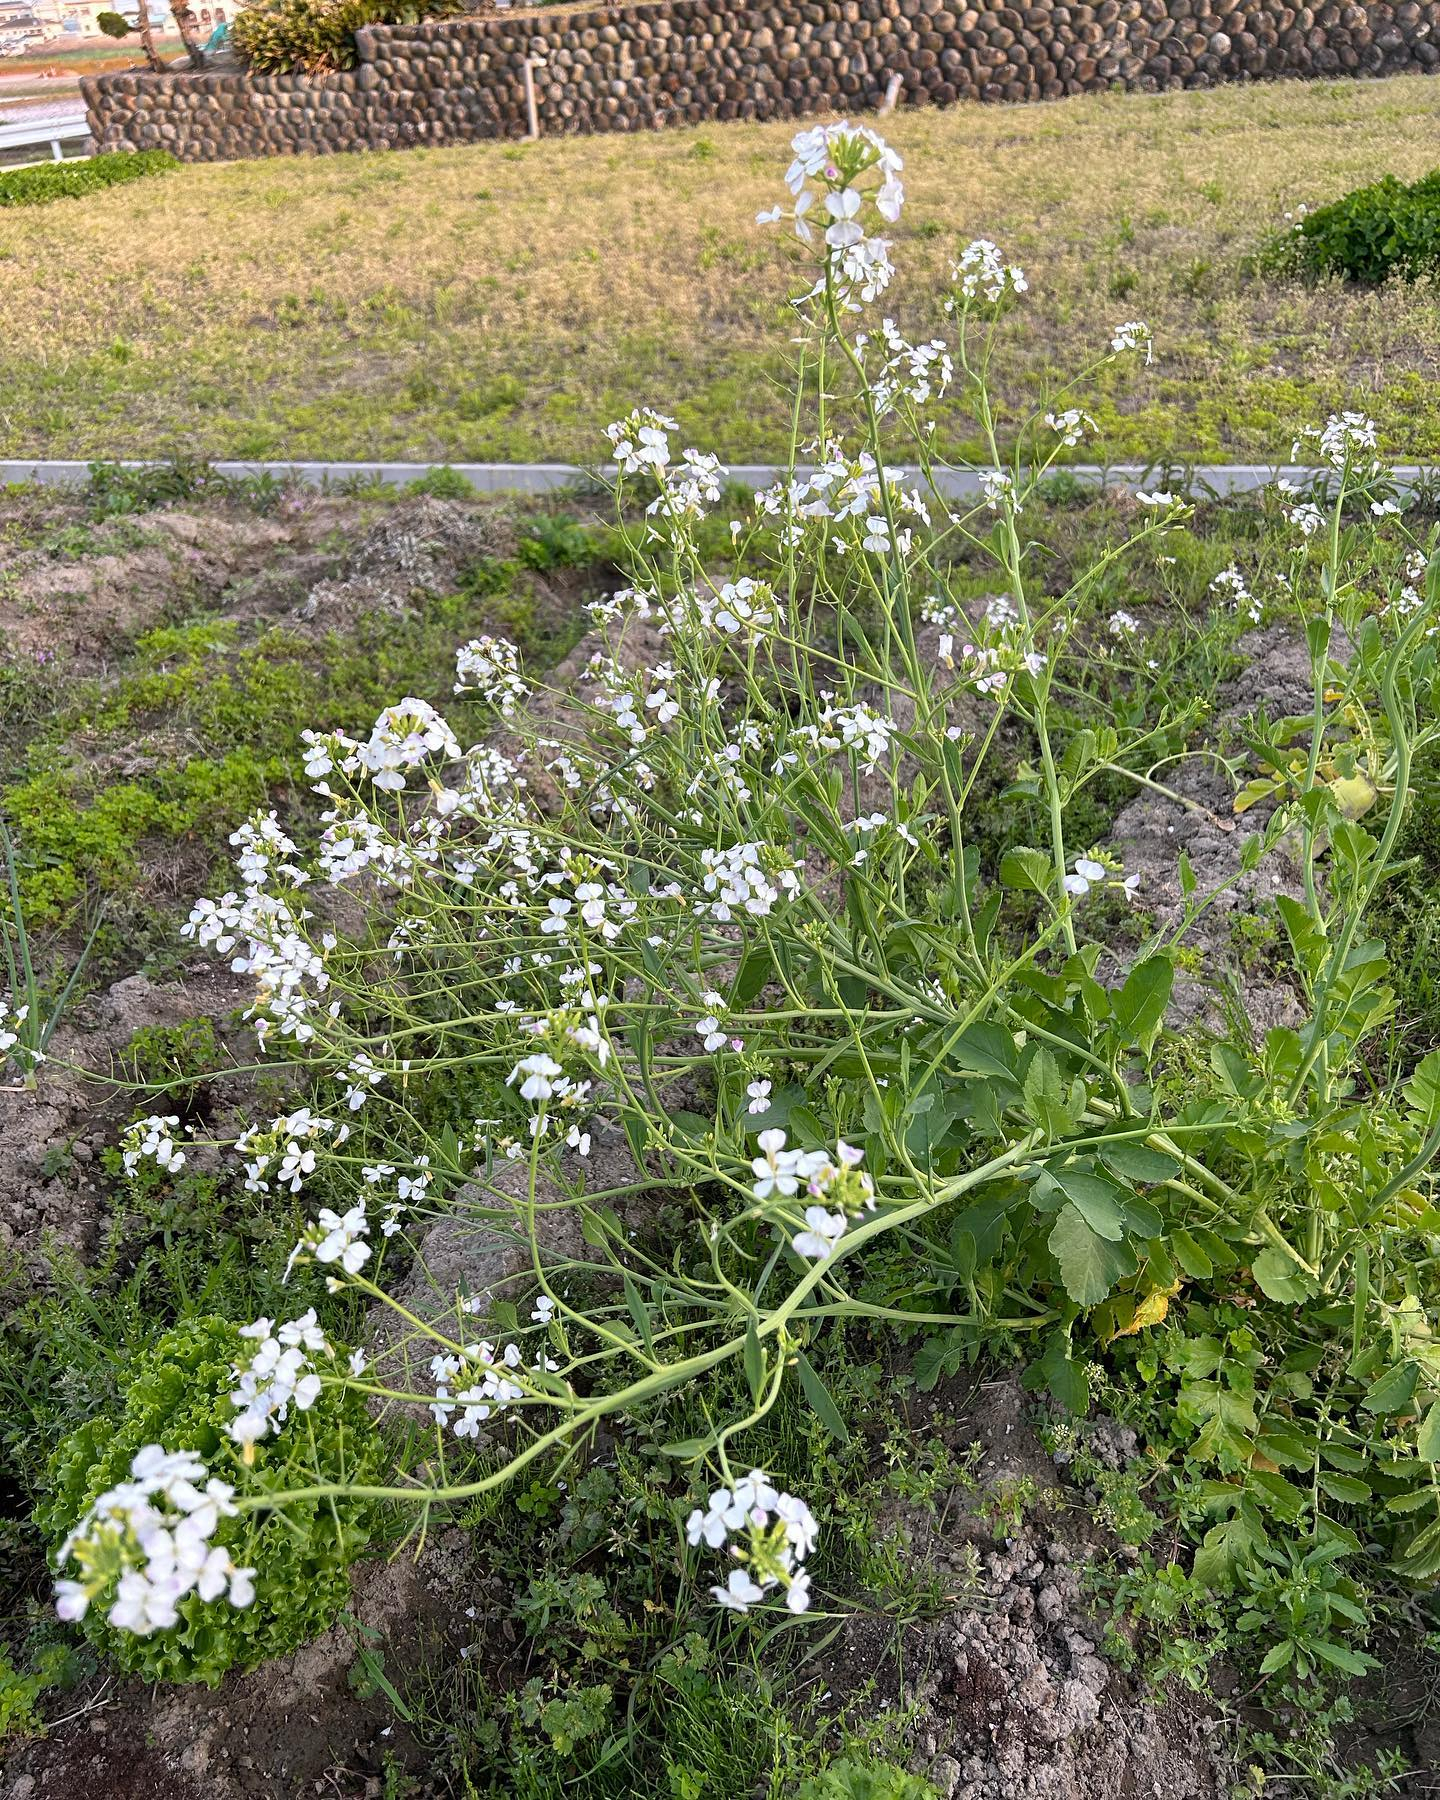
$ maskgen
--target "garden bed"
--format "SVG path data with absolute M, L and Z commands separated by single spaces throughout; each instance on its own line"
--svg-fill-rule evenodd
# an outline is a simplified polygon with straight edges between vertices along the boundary
M 579 608 L 613 584 L 614 536 L 578 502 L 526 509 L 450 498 L 305 495 L 161 473 L 104 477 L 88 495 L 14 491 L 0 514 L 8 815 L 20 825 L 22 886 L 46 956 L 70 965 L 105 901 L 89 969 L 53 1047 L 59 1058 L 135 1084 L 121 1094 L 52 1072 L 34 1097 L 6 1094 L 7 1351 L 11 1651 L 18 1665 L 51 1669 L 31 1714 L 58 1724 L 9 1759 L 14 1800 L 93 1790 L 183 1800 L 348 1794 L 568 1793 L 789 1794 L 837 1756 L 889 1759 L 963 1800 L 1090 1800 L 1130 1791 L 1219 1800 L 1266 1767 L 1268 1794 L 1362 1793 L 1381 1757 L 1423 1771 L 1437 1743 L 1419 1614 L 1376 1633 L 1383 1667 L 1361 1695 L 1359 1726 L 1332 1700 L 1306 1709 L 1237 1692 L 1236 1643 L 1200 1612 L 1166 1620 L 1150 1560 L 1172 1528 L 1147 1502 L 1165 1452 L 1142 1395 L 1105 1382 L 1084 1426 L 1022 1389 L 1002 1359 L 941 1375 L 857 1329 L 825 1371 L 848 1441 L 787 1405 L 759 1433 L 752 1455 L 808 1468 L 842 1548 L 830 1578 L 844 1617 L 790 1634 L 761 1660 L 702 1631 L 666 1568 L 674 1547 L 654 1495 L 674 1478 L 657 1445 L 694 1425 L 686 1395 L 527 1493 L 439 1518 L 424 1548 L 358 1564 L 347 1616 L 316 1643 L 210 1692 L 126 1686 L 44 1626 L 45 1568 L 28 1513 L 49 1449 L 112 1394 L 151 1335 L 199 1311 L 244 1321 L 321 1293 L 277 1284 L 303 1213 L 284 1196 L 248 1197 L 221 1160 L 197 1148 L 180 1191 L 122 1181 L 113 1148 L 125 1118 L 163 1104 L 208 1132 L 275 1093 L 275 1076 L 224 1073 L 255 1060 L 241 983 L 176 936 L 193 893 L 206 891 L 227 824 L 265 799 L 297 830 L 310 804 L 294 774 L 298 723 L 360 723 L 392 692 L 446 693 L 453 643 L 501 627 L 527 645 L 527 673 L 556 661 L 563 692 L 582 682 L 592 649 Z M 1208 890 L 1239 875 L 1242 838 L 1211 755 L 1238 756 L 1257 722 L 1305 709 L 1308 661 L 1276 585 L 1289 528 L 1265 502 L 1202 506 L 1178 563 L 1162 548 L 1134 565 L 1122 594 L 1095 597 L 1081 714 L 1101 719 L 1122 709 L 1141 668 L 1187 712 L 1169 795 L 1101 782 L 1068 820 L 1074 842 L 1107 846 L 1141 879 L 1137 911 L 1116 910 L 1108 943 L 1120 966 L 1144 930 L 1179 914 L 1178 852 Z M 1254 1033 L 1296 1021 L 1301 1003 L 1272 920 L 1275 893 L 1302 891 L 1282 852 L 1209 918 L 1176 999 L 1176 1027 L 1219 1032 L 1243 1014 Z M 1407 984 L 1398 1055 L 1439 1043 L 1440 819 L 1431 769 L 1405 847 L 1422 861 L 1385 917 Z M 1073 497 L 1060 482 L 1032 520 L 1054 549 L 1046 586 L 1058 593 L 1143 515 L 1127 496 Z M 431 1274 L 480 1294 L 499 1272 L 487 1238 L 462 1231 L 420 1241 Z M 996 793 L 974 816 L 987 866 L 1026 828 Z M 666 1195 L 633 1216 L 641 1243 L 665 1243 L 680 1215 Z M 1243 562 L 1260 617 L 1218 601 L 1212 579 Z M 574 1740 L 543 1709 L 579 1672 L 583 1691 Z M 236 755 L 242 714 L 246 767 L 198 787 L 198 766 Z M 192 793 L 196 810 L 156 822 L 144 796 L 178 807 Z M 332 1329 L 371 1329 L 341 1300 Z M 622 1180 L 623 1143 L 592 1180 Z M 562 696 L 551 719 L 562 738 L 575 726 Z M 1117 599 L 1138 636 L 1107 621 Z M 1389 1788 L 1422 1795 L 1423 1772 Z

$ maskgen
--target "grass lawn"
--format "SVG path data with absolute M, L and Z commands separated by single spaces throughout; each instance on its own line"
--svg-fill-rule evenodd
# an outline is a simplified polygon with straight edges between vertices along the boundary
M 158 454 L 597 459 L 605 422 L 643 401 L 677 414 L 688 437 L 733 459 L 780 453 L 787 437 L 774 330 L 792 279 L 779 235 L 754 226 L 755 210 L 780 197 L 788 124 L 193 168 L 156 183 L 0 217 L 0 280 L 6 292 L 5 380 L 0 386 L 0 455 Z M 1025 320 L 1007 331 L 1008 400 L 1042 398 L 1053 371 L 1073 369 L 1124 318 L 1151 321 L 1160 352 L 1139 379 L 1130 366 L 1090 400 L 1113 457 L 1286 455 L 1295 430 L 1349 404 L 1374 414 L 1394 455 L 1440 456 L 1440 305 L 1430 285 L 1371 292 L 1277 281 L 1251 273 L 1248 259 L 1290 208 L 1332 198 L 1387 171 L 1411 180 L 1433 166 L 1438 87 L 1408 76 L 1379 83 L 1285 84 L 1156 97 L 1098 96 L 1045 106 L 911 112 L 887 128 L 906 159 L 909 203 L 896 239 L 901 276 L 890 311 L 914 335 L 938 330 L 937 289 L 957 242 L 989 235 L 1026 266 L 1034 290 Z

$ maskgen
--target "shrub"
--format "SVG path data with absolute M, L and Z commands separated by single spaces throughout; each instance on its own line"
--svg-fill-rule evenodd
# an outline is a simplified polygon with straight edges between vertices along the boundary
M 106 152 L 81 161 L 43 164 L 0 173 L 0 207 L 42 205 L 64 198 L 79 198 L 112 186 L 166 173 L 180 166 L 176 158 L 165 150 L 132 152 Z
M 185 933 L 255 979 L 257 1037 L 311 1064 L 322 1103 L 254 1121 L 235 1145 L 252 1192 L 304 1193 L 316 1211 L 294 1252 L 359 1303 L 394 1306 L 405 1336 L 360 1374 L 318 1352 L 291 1377 L 429 1409 L 445 1448 L 399 1497 L 418 1508 L 491 1496 L 686 1390 L 701 1395 L 695 1432 L 656 1448 L 714 1490 L 684 1525 L 701 1579 L 726 1611 L 808 1610 L 821 1520 L 740 1453 L 783 1400 L 842 1444 L 850 1433 L 831 1387 L 845 1329 L 898 1332 L 922 1388 L 994 1354 L 1023 1359 L 1026 1385 L 1083 1415 L 1097 1381 L 1141 1405 L 1198 1587 L 1235 1595 L 1242 1638 L 1273 1638 L 1260 1672 L 1306 1681 L 1321 1667 L 1363 1672 L 1364 1570 L 1382 1563 L 1417 1585 L 1440 1574 L 1440 1364 L 1433 1166 L 1440 1147 L 1440 1055 L 1371 1054 L 1398 1011 L 1373 906 L 1393 871 L 1418 759 L 1435 746 L 1440 571 L 1388 507 L 1371 424 L 1347 413 L 1316 432 L 1330 485 L 1325 507 L 1281 489 L 1286 557 L 1258 600 L 1238 565 L 1216 574 L 1195 651 L 1218 661 L 1269 605 L 1292 622 L 1315 698 L 1308 718 L 1257 719 L 1235 752 L 1235 813 L 1265 818 L 1208 886 L 1185 857 L 1149 878 L 1103 844 L 1106 788 L 1198 804 L 1156 781 L 1175 762 L 1212 760 L 1189 699 L 1152 679 L 1141 622 L 1115 607 L 1135 556 L 1174 570 L 1200 559 L 1183 500 L 1156 490 L 1115 514 L 1114 541 L 1068 566 L 1039 543 L 1041 485 L 1095 424 L 1068 396 L 1028 421 L 1008 460 L 996 442 L 990 367 L 1028 282 L 987 240 L 961 251 L 946 300 L 954 346 L 865 328 L 893 273 L 884 225 L 901 211 L 898 159 L 866 128 L 804 130 L 789 181 L 806 262 L 794 312 L 797 420 L 820 399 L 825 434 L 727 530 L 718 460 L 673 442 L 674 422 L 647 408 L 613 424 L 628 585 L 591 609 L 599 639 L 575 694 L 533 694 L 516 645 L 487 634 L 458 649 L 454 694 L 484 733 L 471 750 L 425 698 L 398 699 L 361 735 L 307 731 L 305 772 L 328 809 L 316 837 L 259 813 L 236 830 L 238 883 L 194 908 Z M 1211 1043 L 1169 1025 L 1173 988 L 1199 955 L 1184 940 L 1252 886 L 1285 948 L 1297 1020 L 1255 1035 L 1240 1018 Z M 485 1295 L 420 1249 L 396 1298 L 391 1257 L 438 1210 L 487 1233 Z M 959 381 L 990 452 L 957 499 L 932 463 L 932 403 Z M 307 1451 L 304 1429 L 249 1393 L 230 1432 Z M 177 1118 L 149 1117 L 126 1133 L 126 1163 L 184 1160 Z M 1150 356 L 1148 328 L 1118 323 L 1090 373 Z M 354 1494 L 310 1464 L 278 1507 Z M 1282 891 L 1255 875 L 1283 842 L 1299 877 Z M 1123 656 L 1127 673 L 1086 703 L 1091 667 Z M 1126 909 L 1166 886 L 1163 922 Z M 599 1690 L 588 1688 L 578 1723 L 598 1729 Z M 920 474 L 886 468 L 899 437 Z
M 313 75 L 351 68 L 356 60 L 354 34 L 363 27 L 378 24 L 410 24 L 422 19 L 452 18 L 465 10 L 464 0 L 422 0 L 417 4 L 401 4 L 394 0 L 262 0 L 237 14 L 232 33 L 237 52 L 252 69 L 264 73 L 300 71 Z
M 1315 276 L 1337 275 L 1356 282 L 1378 284 L 1395 274 L 1410 281 L 1431 273 L 1440 263 L 1440 171 L 1436 171 L 1408 186 L 1391 176 L 1307 214 L 1296 226 L 1289 244 L 1304 271 Z
M 231 1668 L 245 1669 L 295 1648 L 332 1624 L 349 1598 L 348 1567 L 370 1538 L 375 1510 L 364 1501 L 346 1500 L 336 1508 L 315 1499 L 290 1516 L 298 1531 L 264 1508 L 221 1520 L 212 1540 L 237 1564 L 255 1570 L 255 1600 L 246 1608 L 189 1594 L 179 1602 L 180 1624 L 147 1636 L 111 1628 L 105 1609 L 114 1599 L 113 1584 L 103 1585 L 83 1617 L 86 1636 L 124 1668 L 149 1680 L 196 1681 L 215 1686 Z M 141 1356 L 127 1386 L 120 1416 L 100 1416 L 85 1423 L 58 1448 L 50 1462 L 46 1497 L 36 1511 L 36 1523 L 57 1547 L 100 1497 L 127 1479 L 136 1455 L 155 1443 L 181 1443 L 216 1465 L 229 1453 L 235 1465 L 229 1478 L 253 1498 L 290 1485 L 292 1459 L 286 1448 L 257 1446 L 247 1468 L 226 1433 L 232 1417 L 233 1363 L 248 1359 L 250 1348 L 234 1324 L 203 1318 L 176 1326 Z M 314 1467 L 332 1481 L 351 1485 L 373 1479 L 380 1455 L 376 1433 L 357 1395 L 332 1386 L 303 1417 Z

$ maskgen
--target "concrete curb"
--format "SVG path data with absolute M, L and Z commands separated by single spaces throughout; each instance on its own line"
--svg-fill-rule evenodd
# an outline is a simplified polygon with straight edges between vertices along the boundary
M 209 465 L 217 475 L 236 480 L 264 475 L 322 489 L 358 482 L 400 488 L 442 469 L 464 478 L 479 493 L 545 494 L 570 489 L 598 491 L 614 480 L 614 465 L 581 466 L 555 463 L 440 463 L 276 461 L 219 461 Z M 1299 465 L 1223 464 L 1086 465 L 1064 465 L 1053 473 L 1070 475 L 1087 486 L 1138 490 L 1173 489 L 1192 494 L 1236 495 L 1255 491 L 1283 477 L 1304 486 L 1328 471 Z M 80 486 L 89 481 L 89 461 L 11 461 L 0 461 L 0 484 L 27 483 L 56 486 Z M 963 501 L 981 496 L 979 476 L 969 469 L 936 469 L 935 484 L 946 497 Z M 734 464 L 724 470 L 724 479 L 752 489 L 767 486 L 790 472 L 774 464 Z M 1390 466 L 1389 477 L 1399 491 L 1440 484 L 1440 465 L 1399 464 Z M 165 466 L 162 461 L 121 461 L 118 466 L 133 469 Z M 896 471 L 908 480 L 918 480 L 919 470 L 899 464 Z M 801 464 L 795 473 L 809 472 Z

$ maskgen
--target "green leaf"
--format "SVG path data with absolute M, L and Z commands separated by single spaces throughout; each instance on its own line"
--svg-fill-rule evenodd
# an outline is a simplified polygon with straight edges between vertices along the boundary
M 1378 1666 L 1374 1658 L 1352 1650 L 1330 1639 L 1311 1639 L 1307 1647 L 1322 1660 L 1347 1673 L 1359 1676 Z
M 1166 1181 L 1178 1173 L 1181 1165 L 1175 1158 L 1132 1139 L 1100 1145 L 1099 1156 L 1106 1166 L 1123 1179 L 1148 1184 Z
M 1293 1658 L 1295 1649 L 1294 1641 L 1287 1638 L 1274 1645 L 1262 1660 L 1259 1671 L 1262 1676 L 1270 1675 L 1287 1666 Z
M 1262 1538 L 1258 1528 L 1243 1516 L 1238 1514 L 1233 1518 L 1213 1526 L 1195 1553 L 1192 1570 L 1195 1579 L 1207 1588 L 1224 1591 L 1233 1586 L 1236 1571 L 1243 1563 L 1248 1562 Z
M 843 1418 L 830 1392 L 802 1351 L 797 1354 L 797 1363 L 802 1389 L 816 1415 L 835 1439 L 842 1444 L 849 1442 L 850 1434 Z
M 1316 1479 L 1322 1490 L 1333 1499 L 1342 1504 L 1362 1504 L 1371 1498 L 1372 1490 L 1367 1483 L 1351 1476 L 1337 1474 L 1322 1470 L 1317 1473 Z
M 951 1048 L 950 1058 L 958 1068 L 983 1076 L 1013 1082 L 1017 1069 L 1017 1055 L 1013 1036 L 1002 1027 L 988 1022 L 968 1027 Z
M 1122 1193 L 1120 1201 L 1125 1229 L 1133 1237 L 1145 1239 L 1158 1239 L 1163 1229 L 1163 1220 L 1159 1212 L 1145 1199 L 1132 1193 Z
M 1257 1491 L 1257 1497 L 1266 1508 L 1284 1523 L 1295 1524 L 1302 1518 L 1309 1503 L 1307 1495 L 1283 1477 L 1272 1472 L 1252 1469 L 1248 1478 L 1248 1486 Z
M 764 1356 L 754 1318 L 747 1323 L 744 1350 L 744 1363 L 747 1380 L 753 1400 L 758 1403 L 762 1390 L 764 1375 Z
M 1420 1117 L 1421 1129 L 1428 1130 L 1440 1123 L 1440 1049 L 1430 1053 L 1419 1063 L 1403 1090 L 1409 1104 Z
M 1429 1408 L 1420 1427 L 1417 1438 L 1417 1454 L 1423 1460 L 1431 1464 L 1440 1463 L 1440 1399 Z
M 1173 967 L 1168 957 L 1154 956 L 1145 959 L 1133 968 L 1120 991 L 1112 995 L 1112 1010 L 1115 1020 L 1126 1037 L 1135 1041 L 1148 1056 L 1151 1052 L 1162 1025 L 1173 982 Z
M 1418 1583 L 1431 1581 L 1440 1571 L 1440 1520 L 1421 1529 L 1407 1544 L 1395 1566 L 1410 1581 Z
M 1082 1307 L 1093 1307 L 1103 1301 L 1117 1282 L 1135 1271 L 1135 1258 L 1126 1245 L 1110 1241 L 1094 1232 L 1074 1205 L 1067 1201 L 1057 1217 L 1048 1239 L 1049 1248 L 1059 1264 L 1064 1287 L 1070 1298 Z
M 1054 1399 L 1071 1414 L 1082 1417 L 1088 1412 L 1090 1401 L 1089 1383 L 1082 1367 L 1070 1355 L 1070 1342 L 1064 1331 L 1055 1331 L 1051 1335 L 1037 1367 Z
M 1008 888 L 1033 891 L 1043 895 L 1049 892 L 1054 880 L 1054 865 L 1051 858 L 1043 852 L 1032 848 L 1018 847 L 1006 851 L 1001 859 L 999 873 L 1001 883 Z
M 1193 1279 L 1202 1280 L 1211 1277 L 1214 1271 L 1212 1262 L 1205 1250 L 1187 1230 L 1177 1229 L 1169 1237 L 1169 1247 L 1183 1271 Z
M 768 944 L 761 943 L 747 951 L 737 974 L 728 1005 L 732 1011 L 747 1007 L 769 980 L 774 978 L 774 958 Z
M 1399 1413 L 1408 1407 L 1417 1386 L 1419 1370 L 1415 1362 L 1408 1360 L 1391 1368 L 1374 1381 L 1363 1398 L 1362 1405 L 1371 1412 L 1387 1415 Z
M 647 1353 L 653 1358 L 654 1352 L 650 1314 L 632 1277 L 627 1271 L 622 1278 L 627 1307 L 638 1331 Z
M 1062 1137 L 1071 1127 L 1072 1121 L 1065 1105 L 1064 1087 L 1058 1062 L 1052 1052 L 1042 1047 L 1031 1058 L 1022 1086 L 1026 1115 L 1052 1139 Z
M 972 1281 L 978 1266 L 978 1247 L 974 1232 L 964 1228 L 958 1223 L 952 1227 L 949 1240 L 949 1254 L 952 1267 L 962 1282 Z
M 1048 1166 L 1046 1172 L 1065 1195 L 1094 1233 L 1115 1243 L 1122 1239 L 1125 1229 L 1122 1207 L 1127 1196 L 1110 1181 L 1089 1171 L 1073 1166 Z
M 1313 1286 L 1308 1276 L 1282 1251 L 1273 1247 L 1268 1247 L 1256 1256 L 1251 1267 L 1251 1273 L 1257 1285 L 1268 1298 L 1277 1302 L 1294 1303 L 1303 1301 L 1310 1296 Z

